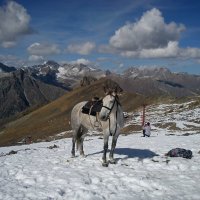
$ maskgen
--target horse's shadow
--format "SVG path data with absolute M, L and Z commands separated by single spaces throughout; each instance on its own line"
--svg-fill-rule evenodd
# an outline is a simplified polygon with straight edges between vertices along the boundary
M 122 158 L 118 158 L 117 160 L 123 159 L 124 161 L 124 159 L 133 158 L 139 158 L 137 159 L 142 160 L 148 158 L 153 158 L 155 156 L 159 156 L 159 155 L 152 151 L 148 149 L 140 149 L 124 148 L 116 148 L 114 153 L 119 155 L 123 155 L 126 157 Z M 103 153 L 103 151 L 99 151 L 101 152 L 97 152 L 90 154 L 86 155 L 89 156 L 97 154 Z
M 115 150 L 115 154 L 124 155 L 129 158 L 133 158 L 138 157 L 139 159 L 152 158 L 155 156 L 157 156 L 159 155 L 154 152 L 148 149 L 140 149 L 124 148 L 116 148 Z

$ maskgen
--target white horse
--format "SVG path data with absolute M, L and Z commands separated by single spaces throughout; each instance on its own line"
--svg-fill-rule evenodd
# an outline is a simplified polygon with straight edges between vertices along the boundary
M 78 148 L 80 152 L 81 153 L 79 154 L 84 156 L 83 144 L 84 138 L 88 130 L 94 130 L 95 128 L 95 124 L 98 120 L 99 125 L 103 132 L 104 141 L 103 154 L 102 161 L 103 161 L 102 165 L 104 166 L 108 166 L 108 161 L 107 163 L 106 155 L 108 148 L 108 144 L 109 136 L 112 135 L 112 144 L 110 153 L 109 158 L 109 162 L 113 164 L 115 163 L 114 157 L 113 156 L 117 141 L 118 137 L 120 133 L 120 129 L 124 126 L 124 120 L 122 108 L 117 95 L 115 95 L 117 94 L 113 92 L 108 94 L 103 98 L 103 105 L 99 115 L 95 116 L 90 115 L 82 113 L 82 107 L 87 103 L 85 102 L 81 102 L 74 106 L 71 113 L 71 126 L 74 132 L 73 131 L 72 145 L 72 149 L 71 153 L 73 158 L 75 155 L 75 145 L 77 142 L 77 150 Z

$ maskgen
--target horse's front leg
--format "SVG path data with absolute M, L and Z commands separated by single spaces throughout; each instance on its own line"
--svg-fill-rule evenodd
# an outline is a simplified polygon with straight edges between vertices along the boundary
M 102 166 L 107 167 L 108 167 L 108 164 L 106 156 L 108 148 L 109 133 L 110 132 L 105 132 L 104 135 L 104 143 L 103 154 L 102 159 L 103 163 L 102 161 Z
M 114 159 L 114 152 L 116 145 L 119 134 L 117 131 L 116 133 L 113 137 L 112 140 L 112 144 L 110 153 L 109 158 L 111 164 L 115 164 L 116 163 Z

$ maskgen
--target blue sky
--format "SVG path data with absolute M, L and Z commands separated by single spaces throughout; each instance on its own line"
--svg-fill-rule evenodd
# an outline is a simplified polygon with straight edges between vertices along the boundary
M 108 69 L 119 72 L 131 66 L 141 66 L 150 67 L 157 66 L 166 67 L 175 72 L 186 72 L 194 74 L 200 74 L 200 11 L 200 1 L 194 0 L 169 0 L 165 1 L 157 0 L 65 0 L 20 0 L 12 1 L 0 0 L 0 61 L 8 65 L 18 66 L 42 63 L 47 60 L 54 60 L 60 63 L 79 63 L 96 65 L 103 69 Z

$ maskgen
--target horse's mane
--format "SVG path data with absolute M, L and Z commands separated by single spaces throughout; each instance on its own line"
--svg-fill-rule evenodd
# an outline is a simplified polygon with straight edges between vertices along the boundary
M 114 93 L 119 94 L 123 92 L 123 90 L 115 81 L 108 79 L 107 79 L 104 84 L 103 87 L 104 91 L 106 94 L 110 94 L 114 92 Z

